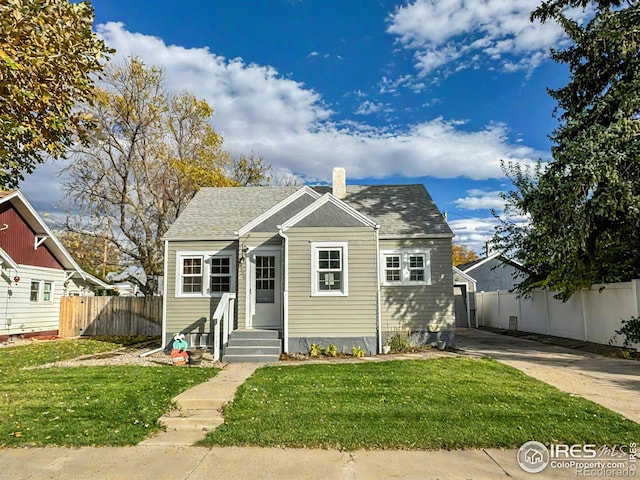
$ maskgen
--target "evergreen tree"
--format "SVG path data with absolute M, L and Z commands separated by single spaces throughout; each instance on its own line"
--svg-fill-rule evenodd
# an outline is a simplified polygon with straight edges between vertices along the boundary
M 500 248 L 512 251 L 530 272 L 530 276 L 516 290 L 524 294 L 537 287 L 558 291 L 558 297 L 566 300 L 575 292 L 599 283 L 623 281 L 640 277 L 640 8 L 635 0 L 614 0 L 593 2 L 582 0 L 551 0 L 544 3 L 532 13 L 532 20 L 555 21 L 562 26 L 572 44 L 566 48 L 550 52 L 554 60 L 569 66 L 570 78 L 566 86 L 548 92 L 558 102 L 555 112 L 560 124 L 551 135 L 553 161 L 532 171 L 510 164 L 504 168 L 517 189 L 506 195 L 507 213 L 497 231 L 495 241 Z M 580 8 L 587 16 L 587 21 L 578 21 L 568 16 Z M 515 222 L 514 218 L 526 215 L 529 221 L 525 224 Z

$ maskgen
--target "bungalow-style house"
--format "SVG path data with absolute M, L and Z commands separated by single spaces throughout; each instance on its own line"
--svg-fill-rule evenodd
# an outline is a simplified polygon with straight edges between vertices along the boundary
M 452 344 L 454 335 L 454 310 L 451 245 L 453 234 L 423 185 L 346 186 L 344 169 L 334 169 L 333 186 L 222 188 L 202 188 L 165 234 L 164 316 L 163 321 L 164 346 L 169 347 L 173 334 L 184 333 L 191 347 L 222 347 L 223 361 L 256 361 L 277 359 L 280 353 L 308 352 L 312 343 L 332 344 L 350 353 L 354 345 L 369 353 L 378 353 L 388 338 L 399 333 L 412 334 L 414 342 Z M 222 325 L 213 313 L 220 310 L 220 302 L 234 302 L 232 321 Z
M 57 334 L 59 328 L 60 300 L 61 296 L 86 295 L 93 295 L 93 288 L 110 288 L 107 284 L 83 271 L 65 249 L 20 191 L 0 191 L 0 341 L 4 341 L 13 335 L 32 336 Z

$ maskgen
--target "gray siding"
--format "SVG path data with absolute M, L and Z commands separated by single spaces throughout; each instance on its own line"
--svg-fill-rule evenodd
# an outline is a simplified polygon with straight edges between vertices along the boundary
M 476 280 L 477 291 L 508 291 L 513 289 L 519 281 L 514 277 L 522 271 L 512 265 L 503 261 L 498 258 L 494 258 L 481 265 L 476 268 L 469 271 L 468 274 Z
M 330 203 L 326 203 L 316 210 L 312 212 L 295 225 L 300 228 L 305 227 L 362 227 L 363 223 L 344 211 L 338 207 Z
M 289 238 L 289 337 L 370 337 L 376 335 L 376 251 L 375 232 L 370 227 L 344 228 L 302 228 L 294 227 L 285 232 Z M 311 262 L 311 242 L 348 242 L 348 296 L 311 296 L 312 267 Z
M 207 334 L 211 332 L 210 319 L 218 304 L 220 298 L 207 296 L 182 298 L 176 296 L 176 274 L 177 270 L 176 259 L 176 252 L 187 251 L 207 252 L 221 250 L 237 250 L 238 242 L 228 241 L 170 241 L 168 247 L 168 266 L 166 274 L 166 334 L 169 339 L 174 333 L 178 332 L 194 334 Z
M 453 329 L 455 324 L 454 298 L 453 291 L 452 251 L 451 239 L 436 239 L 380 240 L 380 250 L 398 250 L 403 248 L 416 249 L 430 249 L 431 285 L 409 286 L 381 286 L 381 304 L 383 339 L 396 332 L 410 332 L 444 331 Z

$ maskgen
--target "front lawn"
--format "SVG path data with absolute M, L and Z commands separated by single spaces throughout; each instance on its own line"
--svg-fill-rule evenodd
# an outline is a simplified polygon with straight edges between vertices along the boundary
M 86 340 L 69 340 L 52 342 L 39 342 L 28 346 L 0 349 L 0 446 L 38 446 L 129 445 L 136 444 L 161 428 L 156 420 L 171 408 L 171 398 L 183 391 L 206 380 L 217 373 L 216 369 L 178 367 L 172 366 L 144 367 L 129 366 L 73 367 L 26 370 L 22 368 L 76 357 L 83 354 L 104 352 L 118 347 L 118 345 Z
M 418 361 L 393 361 L 372 363 L 265 367 L 257 371 L 238 391 L 235 401 L 225 409 L 225 424 L 209 434 L 202 443 L 206 445 L 243 445 L 332 448 L 447 449 L 496 447 L 517 448 L 530 439 L 546 443 L 560 442 L 573 443 L 621 444 L 640 439 L 640 426 L 590 401 L 568 395 L 517 370 L 489 359 L 444 358 Z

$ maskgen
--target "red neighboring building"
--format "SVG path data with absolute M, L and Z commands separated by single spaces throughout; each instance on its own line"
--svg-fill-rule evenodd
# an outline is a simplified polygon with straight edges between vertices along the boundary
M 107 288 L 108 285 L 83 271 L 57 239 L 42 219 L 19 191 L 0 191 L 0 342 L 14 335 L 32 336 L 57 334 L 59 325 L 60 301 L 61 296 L 91 294 L 94 287 Z

